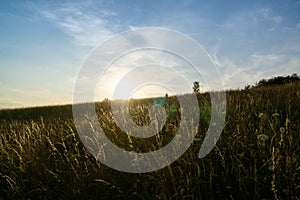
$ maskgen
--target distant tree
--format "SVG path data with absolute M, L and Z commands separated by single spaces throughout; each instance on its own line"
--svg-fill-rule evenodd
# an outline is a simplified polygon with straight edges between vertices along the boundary
M 248 90 L 252 87 L 248 84 L 247 84 L 244 89 L 247 90 Z
M 199 81 L 195 81 L 193 84 L 193 89 L 194 93 L 199 93 L 200 91 L 200 86 Z
M 109 99 L 108 98 L 104 98 L 103 102 L 104 101 L 105 102 L 109 102 Z
M 278 85 L 286 84 L 291 83 L 300 82 L 300 78 L 295 72 L 294 74 L 290 76 L 291 75 L 287 76 L 279 76 L 272 78 L 271 78 L 267 80 L 263 79 L 256 84 L 257 87 L 269 86 Z

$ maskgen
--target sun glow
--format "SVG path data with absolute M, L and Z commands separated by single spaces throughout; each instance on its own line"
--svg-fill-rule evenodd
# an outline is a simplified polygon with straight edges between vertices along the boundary
M 142 49 L 120 56 L 103 71 L 103 76 L 99 78 L 99 80 L 96 91 L 95 100 L 102 100 L 106 98 L 113 99 L 126 99 L 135 98 L 158 97 L 165 96 L 166 94 L 170 95 L 181 94 L 189 92 L 192 87 L 188 84 L 190 84 L 186 77 L 191 77 L 188 79 L 197 80 L 201 80 L 201 79 L 191 65 L 179 56 L 162 50 L 154 49 Z
M 166 95 L 167 94 L 170 96 L 174 95 L 174 92 L 160 85 L 154 84 L 147 84 L 149 85 L 144 85 L 140 87 L 136 88 L 136 90 L 135 90 L 131 93 L 131 97 L 130 98 L 138 99 L 142 98 L 157 97 L 162 97 Z
M 123 79 L 122 83 L 115 81 L 117 82 L 109 82 L 112 84 L 107 84 L 99 83 L 96 92 L 95 99 L 99 100 L 103 100 L 105 98 L 116 100 L 117 99 L 124 99 L 124 100 L 132 98 L 137 99 L 153 97 L 163 97 L 167 94 L 170 96 L 175 95 L 175 92 L 163 85 L 158 83 L 150 82 L 140 85 L 136 85 L 134 80 L 127 79 Z M 120 77 L 116 75 L 117 78 L 114 80 L 120 80 L 121 77 Z

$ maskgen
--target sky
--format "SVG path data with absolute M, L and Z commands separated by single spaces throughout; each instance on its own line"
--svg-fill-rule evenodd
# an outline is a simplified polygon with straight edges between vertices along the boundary
M 248 84 L 252 85 L 262 79 L 281 75 L 300 74 L 300 1 L 294 0 L 254 1 L 198 1 L 194 0 L 178 1 L 165 0 L 139 1 L 57 1 L 22 1 L 13 0 L 9 1 L 0 1 L 0 100 L 0 108 L 10 108 L 72 103 L 75 84 L 86 60 L 97 47 L 114 36 L 126 31 L 147 27 L 156 27 L 169 29 L 182 33 L 201 45 L 218 68 L 225 89 L 242 88 Z M 159 65 L 168 65 L 171 60 L 178 69 L 177 73 L 187 73 L 186 79 L 192 84 L 195 78 L 189 75 L 190 66 L 179 59 L 160 53 L 155 57 L 158 51 L 148 53 L 142 52 L 129 55 L 110 68 L 109 75 L 99 80 L 99 85 L 106 89 L 100 90 L 99 98 L 112 97 L 110 93 L 126 73 L 133 69 L 128 69 L 132 60 L 138 57 L 140 64 L 149 56 L 160 61 Z M 147 84 L 143 89 L 136 88 L 133 97 L 164 94 L 163 85 L 151 85 Z M 188 92 L 186 88 L 182 88 L 177 91 L 168 91 L 173 94 Z M 145 74 L 143 78 L 149 79 L 155 75 Z M 128 65 L 120 68 L 123 63 Z M 177 84 L 173 81 L 169 84 Z

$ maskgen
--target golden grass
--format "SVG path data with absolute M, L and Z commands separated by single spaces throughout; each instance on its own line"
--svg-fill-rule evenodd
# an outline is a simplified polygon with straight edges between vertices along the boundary
M 83 146 L 78 136 L 74 125 L 70 106 L 47 107 L 0 111 L 0 199 L 98 199 L 181 199 L 186 198 L 193 199 L 299 199 L 300 190 L 300 84 L 287 85 L 227 92 L 227 115 L 225 125 L 221 137 L 212 152 L 202 160 L 197 157 L 199 150 L 210 120 L 209 94 L 202 94 L 198 95 L 200 110 L 200 119 L 198 137 L 201 141 L 195 141 L 180 159 L 169 166 L 155 172 L 140 174 L 132 174 L 116 171 L 98 162 Z M 109 138 L 117 145 L 125 149 L 140 152 L 148 152 L 161 148 L 172 140 L 177 131 L 180 120 L 178 103 L 174 97 L 169 97 L 166 108 L 174 107 L 167 109 L 168 118 L 166 124 L 160 133 L 148 139 L 130 137 L 119 129 L 114 122 L 110 108 L 110 101 L 97 103 L 97 111 L 99 122 Z M 132 118 L 138 125 L 147 125 L 149 121 L 149 107 L 153 102 L 148 99 L 131 101 L 130 105 Z

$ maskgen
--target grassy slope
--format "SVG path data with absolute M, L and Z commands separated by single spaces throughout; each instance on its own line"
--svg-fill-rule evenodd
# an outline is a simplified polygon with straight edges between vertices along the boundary
M 202 142 L 194 142 L 184 155 L 170 166 L 155 172 L 142 174 L 128 174 L 111 169 L 96 161 L 83 146 L 78 137 L 72 118 L 72 106 L 64 106 L 21 109 L 0 111 L 0 199 L 59 199 L 68 198 L 83 199 L 155 199 L 181 199 L 185 197 L 193 197 L 199 199 L 253 199 L 296 198 L 300 196 L 300 137 L 300 85 L 291 84 L 277 87 L 255 88 L 242 91 L 227 91 L 228 104 L 226 122 L 222 135 L 213 151 L 206 157 L 200 160 L 196 157 Z M 103 126 L 110 124 L 106 132 L 110 139 L 123 148 L 139 151 L 144 151 L 156 149 L 171 140 L 177 129 L 180 118 L 176 115 L 169 118 L 166 126 L 161 134 L 165 137 L 154 137 L 147 141 L 129 138 L 119 130 L 111 119 L 108 103 L 97 104 L 99 119 Z M 209 123 L 209 98 L 207 94 L 198 96 L 201 112 L 200 131 L 198 136 L 203 137 Z M 147 112 L 143 115 L 137 116 L 136 121 L 143 125 L 148 123 Z M 139 110 L 141 102 L 135 102 L 133 108 Z M 259 138 L 262 134 L 269 136 L 265 142 Z M 172 100 L 175 105 L 176 101 Z

